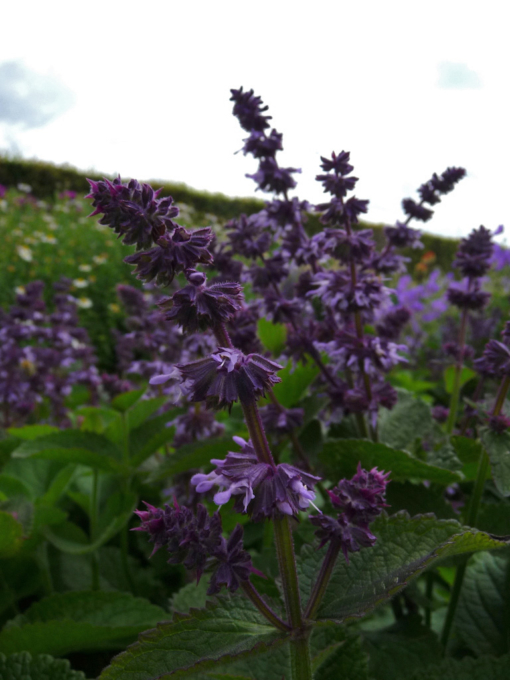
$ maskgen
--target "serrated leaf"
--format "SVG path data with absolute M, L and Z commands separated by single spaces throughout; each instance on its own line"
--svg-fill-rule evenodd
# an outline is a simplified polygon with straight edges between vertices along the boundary
M 246 598 L 239 596 L 220 599 L 216 604 L 209 603 L 204 610 L 194 610 L 187 616 L 175 615 L 172 622 L 159 624 L 155 630 L 148 631 L 141 636 L 138 642 L 123 653 L 113 659 L 112 664 L 100 675 L 100 680 L 125 680 L 126 676 L 133 680 L 162 680 L 166 678 L 196 677 L 200 672 L 213 667 L 215 672 L 224 670 L 216 667 L 218 663 L 229 663 L 242 657 L 259 654 L 270 647 L 284 644 L 287 638 L 267 622 Z
M 134 468 L 140 465 L 164 444 L 173 440 L 175 431 L 175 427 L 167 427 L 168 423 L 173 419 L 173 412 L 169 412 L 150 419 L 146 421 L 138 427 L 130 431 L 129 441 L 131 458 L 130 461 Z
M 481 434 L 481 439 L 489 458 L 492 475 L 495 485 L 502 495 L 506 496 L 510 496 L 510 432 L 497 433 L 485 428 Z
M 327 627 L 318 626 L 313 630 L 311 640 L 311 649 L 313 676 L 314 680 L 364 680 L 368 680 L 368 658 L 366 653 L 363 649 L 361 637 L 353 631 L 343 627 L 331 625 Z
M 0 491 L 4 493 L 7 498 L 23 497 L 30 499 L 32 496 L 30 489 L 23 481 L 13 476 L 5 474 L 0 474 Z
M 123 468 L 119 461 L 122 455 L 116 446 L 104 436 L 89 432 L 84 432 L 77 430 L 65 430 L 32 440 L 23 442 L 12 454 L 13 459 L 23 459 L 32 458 L 57 461 L 63 463 L 76 463 L 111 472 L 121 472 Z
M 379 437 L 380 441 L 396 449 L 412 449 L 415 439 L 421 439 L 430 432 L 434 425 L 429 405 L 404 390 L 397 390 L 399 397 L 398 402 L 392 410 L 381 410 L 379 417 Z
M 88 432 L 93 432 L 99 434 L 103 434 L 104 432 L 111 423 L 120 417 L 119 412 L 113 409 L 102 407 L 85 406 L 78 409 L 75 413 L 83 419 L 79 429 Z
M 457 637 L 477 656 L 488 654 L 499 656 L 509 652 L 509 628 L 510 592 L 508 591 L 510 571 L 509 552 L 504 550 L 505 554 L 495 553 L 485 553 L 473 556 L 466 569 L 461 593 L 457 608 L 455 620 L 455 629 Z
M 390 479 L 397 481 L 404 481 L 410 479 L 420 479 L 444 485 L 451 484 L 462 479 L 459 474 L 447 469 L 432 466 L 414 457 L 406 451 L 393 449 L 383 444 L 357 439 L 340 439 L 325 443 L 320 458 L 329 478 L 335 480 L 352 476 L 356 471 L 359 461 L 363 468 L 370 469 L 377 466 L 381 470 L 391 471 Z
M 282 382 L 274 385 L 273 390 L 275 395 L 278 400 L 284 407 L 289 408 L 296 405 L 304 395 L 307 389 L 318 375 L 320 370 L 310 361 L 306 364 L 300 363 L 294 366 L 293 362 L 289 362 L 283 370 L 278 372 L 278 376 L 281 378 Z
M 198 584 L 193 582 L 187 584 L 173 595 L 170 607 L 173 612 L 185 614 L 188 613 L 191 608 L 201 608 L 205 607 L 207 600 L 208 579 L 203 577 Z
M 23 538 L 23 527 L 19 521 L 8 512 L 0 511 L 0 558 L 10 557 L 18 551 L 21 546 Z
M 467 481 L 474 481 L 477 476 L 480 457 L 483 449 L 481 441 L 460 436 L 452 436 L 451 441 L 457 456 L 463 465 L 462 472 Z M 487 479 L 491 478 L 491 472 L 487 471 Z
M 41 653 L 49 653 L 53 655 L 62 655 L 84 650 L 115 649 L 132 641 L 138 633 L 169 617 L 163 610 L 147 601 L 125 593 L 89 591 L 91 592 L 75 592 L 52 595 L 34 604 L 23 614 L 10 621 L 0 633 L 0 648 L 8 654 L 24 651 L 34 654 Z
M 35 655 L 33 656 L 27 652 L 22 652 L 6 656 L 0 653 L 0 676 L 1 680 L 86 680 L 85 675 L 80 671 L 72 670 L 69 661 L 61 659 L 55 659 L 47 654 Z
M 370 662 L 370 677 L 374 680 L 407 680 L 411 669 L 418 668 L 440 663 L 443 657 L 443 649 L 436 635 L 428 628 L 422 624 L 419 615 L 407 617 L 387 628 L 380 630 L 364 632 L 365 647 L 369 654 Z
M 135 390 L 118 395 L 112 400 L 111 404 L 113 408 L 122 413 L 125 412 L 136 404 L 137 401 L 142 397 L 145 392 L 145 388 L 141 389 Z
M 138 428 L 140 426 L 157 411 L 168 402 L 168 397 L 163 396 L 152 398 L 139 400 L 128 410 L 128 421 L 130 430 Z
M 257 334 L 263 346 L 273 354 L 273 356 L 278 357 L 282 352 L 286 345 L 287 333 L 286 325 L 279 323 L 274 323 L 263 318 L 262 318 L 257 321 Z
M 352 554 L 348 565 L 341 555 L 336 563 L 318 614 L 319 619 L 341 621 L 362 616 L 400 591 L 409 581 L 443 558 L 459 554 L 505 547 L 510 544 L 506 541 L 497 539 L 475 529 L 465 528 L 454 520 L 439 520 L 430 515 L 419 516 L 411 518 L 404 512 L 391 517 L 381 517 L 371 524 L 371 530 L 378 537 L 375 545 Z M 300 582 L 303 601 L 307 601 L 325 553 L 325 549 L 319 550 L 311 546 L 304 546 L 299 560 Z
M 470 658 L 466 658 L 460 661 L 449 659 L 436 666 L 431 666 L 425 669 L 418 670 L 409 676 L 409 680 L 508 680 L 508 673 L 510 666 L 510 655 L 506 655 L 498 658 L 488 656 L 477 659 Z
M 36 458 L 27 458 L 25 459 L 13 458 L 4 466 L 4 474 L 15 478 L 21 481 L 30 492 L 30 499 L 34 501 L 44 495 L 51 486 L 56 476 L 64 466 L 61 462 Z

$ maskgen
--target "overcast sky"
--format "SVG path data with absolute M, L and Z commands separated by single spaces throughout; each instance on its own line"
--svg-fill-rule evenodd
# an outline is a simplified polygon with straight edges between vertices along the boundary
M 323 193 L 314 178 L 319 171 L 320 156 L 349 149 L 358 181 L 356 196 L 370 200 L 368 221 L 392 223 L 401 217 L 400 200 L 415 193 L 420 184 L 451 165 L 466 167 L 469 176 L 438 207 L 426 230 L 453 236 L 464 235 L 481 224 L 492 229 L 505 223 L 510 241 L 509 158 L 510 97 L 507 4 L 504 0 L 423 2 L 257 0 L 122 2 L 106 0 L 77 3 L 27 0 L 23 3 L 5 3 L 2 9 L 0 45 L 0 149 L 30 157 L 141 179 L 159 178 L 233 196 L 254 196 L 254 183 L 244 175 L 256 171 L 256 160 L 236 153 L 246 135 L 231 114 L 230 88 L 253 88 L 269 106 L 273 126 L 283 134 L 284 150 L 278 157 L 281 164 L 301 168 L 296 195 L 318 203 Z

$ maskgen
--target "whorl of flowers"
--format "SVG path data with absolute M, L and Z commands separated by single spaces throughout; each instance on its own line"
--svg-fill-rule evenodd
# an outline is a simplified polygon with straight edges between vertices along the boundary
M 210 517 L 204 506 L 198 505 L 196 515 L 188 508 L 175 503 L 173 507 L 166 505 L 161 510 L 145 502 L 147 510 L 135 511 L 143 523 L 133 531 L 148 532 L 150 542 L 154 543 L 153 554 L 161 548 L 165 548 L 170 556 L 168 562 L 172 564 L 183 564 L 187 569 L 196 570 L 198 580 L 208 565 L 214 570 L 209 584 L 208 595 L 216 594 L 224 584 L 231 592 L 235 592 L 243 581 L 248 581 L 252 570 L 251 557 L 242 547 L 243 529 L 238 524 L 228 540 L 222 537 L 222 522 L 218 511 Z
M 243 297 L 241 284 L 234 282 L 222 282 L 206 285 L 206 275 L 193 269 L 186 269 L 185 274 L 188 281 L 188 285 L 180 289 L 170 298 L 165 298 L 158 303 L 161 310 L 165 312 L 165 319 L 175 321 L 187 332 L 193 332 L 213 328 L 217 325 L 228 322 L 236 312 L 242 308 Z
M 242 448 L 242 452 L 229 452 L 224 460 L 213 459 L 211 463 L 217 468 L 209 474 L 198 473 L 192 477 L 191 483 L 197 487 L 197 492 L 204 493 L 217 486 L 221 489 L 214 496 L 215 503 L 221 506 L 229 501 L 233 495 L 235 499 L 235 511 L 248 513 L 255 522 L 278 515 L 297 515 L 300 510 L 305 510 L 315 498 L 313 487 L 320 479 L 291 465 L 283 463 L 275 466 L 258 460 L 252 444 L 239 437 L 234 437 L 234 441 Z
M 357 552 L 363 547 L 371 547 L 376 541 L 376 537 L 370 532 L 369 525 L 382 511 L 386 507 L 385 496 L 389 473 L 384 474 L 375 468 L 369 471 L 364 470 L 359 462 L 357 471 L 351 480 L 342 479 L 332 490 L 328 492 L 333 506 L 341 511 L 336 518 L 324 515 L 315 515 L 310 517 L 310 521 L 319 528 L 316 533 L 323 545 L 330 541 L 337 542 L 347 561 L 349 552 Z
M 439 177 L 435 172 L 429 181 L 421 185 L 418 191 L 421 199 L 419 203 L 410 198 L 403 199 L 402 204 L 403 209 L 408 217 L 408 221 L 413 218 L 425 222 L 431 219 L 433 212 L 423 204 L 434 205 L 440 202 L 442 196 L 452 191 L 457 183 L 467 174 L 464 168 L 448 167 Z
M 277 363 L 257 354 L 245 355 L 237 349 L 220 347 L 216 352 L 205 358 L 191 363 L 176 365 L 184 381 L 188 382 L 190 391 L 190 400 L 196 402 L 205 401 L 208 406 L 212 408 L 230 407 L 234 402 L 239 400 L 245 403 L 253 403 L 269 389 L 281 380 L 275 373 L 283 368 Z

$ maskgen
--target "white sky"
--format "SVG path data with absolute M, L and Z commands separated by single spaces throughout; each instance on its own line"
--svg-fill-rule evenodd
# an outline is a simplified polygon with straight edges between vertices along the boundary
M 235 154 L 246 135 L 231 114 L 230 88 L 253 88 L 269 106 L 275 128 L 283 134 L 284 150 L 278 157 L 280 164 L 302 168 L 295 194 L 316 203 L 324 199 L 316 180 L 321 156 L 349 149 L 358 181 L 356 196 L 370 200 L 368 221 L 392 223 L 403 216 L 399 204 L 404 196 L 416 197 L 417 186 L 451 165 L 466 167 L 468 175 L 437 208 L 426 230 L 453 236 L 464 235 L 481 224 L 492 229 L 505 223 L 510 241 L 509 158 L 510 95 L 507 3 L 502 0 L 388 1 L 216 0 L 66 2 L 25 0 L 21 3 L 3 3 L 0 21 L 0 105 L 2 88 L 2 65 L 13 61 L 36 74 L 21 93 L 33 108 L 37 103 L 55 117 L 45 124 L 13 122 L 0 108 L 0 149 L 20 151 L 22 155 L 140 179 L 159 178 L 233 196 L 254 196 L 255 183 L 244 175 L 256 171 L 257 161 Z

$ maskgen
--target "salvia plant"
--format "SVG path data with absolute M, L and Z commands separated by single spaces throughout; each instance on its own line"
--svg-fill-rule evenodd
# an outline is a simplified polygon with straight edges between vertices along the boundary
M 28 288 L 13 311 L 2 316 L 5 344 L 0 386 L 4 394 L 4 425 L 9 431 L 0 451 L 7 461 L 0 478 L 6 504 L 0 518 L 13 540 L 0 543 L 6 606 L 16 614 L 0 633 L 8 657 L 0 655 L 0 674 L 16 667 L 36 678 L 37 668 L 58 668 L 54 656 L 99 649 L 118 651 L 132 641 L 100 674 L 101 680 L 174 678 L 270 679 L 505 678 L 510 660 L 507 608 L 510 432 L 505 402 L 510 383 L 510 324 L 487 310 L 491 296 L 490 268 L 505 268 L 505 251 L 492 242 L 497 233 L 481 226 L 461 241 L 449 277 L 435 271 L 415 284 L 407 271 L 409 249 L 422 248 L 421 233 L 411 223 L 430 221 L 435 207 L 467 173 L 453 166 L 419 186 L 417 197 L 402 200 L 403 218 L 385 229 L 382 244 L 360 222 L 369 202 L 354 195 L 357 182 L 349 151 L 323 156 L 317 180 L 325 192 L 324 202 L 314 206 L 294 195 L 298 169 L 279 165 L 283 142 L 259 96 L 242 88 L 230 91 L 233 111 L 246 135 L 242 151 L 257 163 L 251 178 L 268 197 L 259 213 L 237 216 L 221 228 L 181 226 L 174 200 L 135 180 L 89 180 L 93 215 L 134 251 L 125 258 L 145 290 L 119 284 L 117 292 L 126 314 L 123 328 L 116 331 L 117 373 L 101 376 L 77 325 L 71 301 L 61 293 L 53 321 L 48 326 L 37 286 Z M 53 385 L 56 374 L 63 381 L 49 393 L 56 412 L 51 424 L 22 427 L 24 402 L 35 402 L 44 382 Z M 21 611 L 20 599 L 38 594 L 37 585 L 16 599 L 18 552 L 35 563 L 45 598 Z M 23 480 L 22 463 L 60 464 L 41 501 Z M 88 386 L 91 404 L 68 413 L 60 395 L 80 380 Z M 88 558 L 84 587 L 70 586 L 68 572 Z M 65 346 L 44 361 L 47 334 Z M 184 587 L 170 587 L 185 573 L 190 574 Z M 170 615 L 162 592 L 173 593 Z M 45 361 L 46 374 L 29 367 Z M 501 340 L 489 338 L 503 325 Z M 426 330 L 435 323 L 435 338 Z

